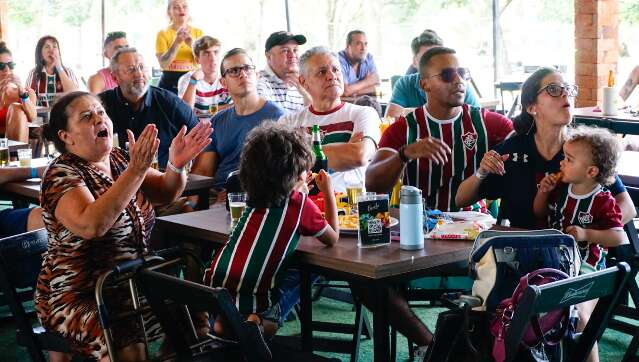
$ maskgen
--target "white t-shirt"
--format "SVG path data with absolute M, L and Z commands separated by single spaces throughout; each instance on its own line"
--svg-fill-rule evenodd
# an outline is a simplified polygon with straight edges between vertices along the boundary
M 196 85 L 194 104 L 193 108 L 196 115 L 200 120 L 206 119 L 210 120 L 212 116 L 216 113 L 217 108 L 212 110 L 210 106 L 213 105 L 219 106 L 228 104 L 231 102 L 231 98 L 227 90 L 221 85 L 218 77 L 212 84 L 203 79 L 198 81 Z M 189 84 L 191 76 L 194 71 L 190 71 L 180 77 L 178 81 L 178 97 L 182 98 Z
M 310 128 L 314 125 L 319 125 L 322 135 L 322 145 L 336 143 L 347 143 L 350 139 L 353 133 L 361 132 L 375 141 L 375 143 L 379 142 L 380 136 L 380 118 L 376 111 L 371 107 L 355 105 L 350 103 L 343 103 L 334 109 L 327 112 L 317 112 L 310 106 L 298 113 L 284 115 L 279 121 L 294 127 Z M 345 192 L 347 185 L 361 183 L 363 186 L 365 179 L 365 173 L 367 165 L 349 171 L 337 172 L 331 173 L 332 183 L 336 192 Z M 370 140 L 364 140 L 364 142 L 370 142 Z

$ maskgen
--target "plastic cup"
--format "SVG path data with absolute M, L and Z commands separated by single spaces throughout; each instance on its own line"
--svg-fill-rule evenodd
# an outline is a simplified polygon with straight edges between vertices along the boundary
M 18 159 L 21 167 L 31 167 L 32 155 L 32 151 L 29 147 L 25 149 L 17 149 Z

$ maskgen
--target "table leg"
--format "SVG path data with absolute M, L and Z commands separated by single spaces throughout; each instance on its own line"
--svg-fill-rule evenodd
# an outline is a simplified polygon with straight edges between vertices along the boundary
M 311 291 L 311 284 L 310 271 L 302 267 L 300 270 L 301 275 L 300 286 L 300 307 L 301 311 L 300 320 L 301 330 L 302 350 L 306 352 L 312 352 L 313 348 L 312 310 Z
M 380 283 L 375 283 L 373 287 L 374 291 L 375 312 L 373 316 L 374 322 L 373 328 L 374 332 L 374 361 L 379 362 L 386 362 L 391 360 L 390 355 L 389 332 L 388 307 L 388 294 L 387 285 Z

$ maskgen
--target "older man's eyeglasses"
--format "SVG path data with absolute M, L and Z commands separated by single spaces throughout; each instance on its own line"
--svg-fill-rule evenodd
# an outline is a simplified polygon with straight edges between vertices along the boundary
M 16 63 L 12 62 L 0 62 L 0 71 L 4 71 L 7 67 L 12 70 L 15 68 Z
M 441 71 L 441 73 L 430 76 L 429 78 L 434 77 L 440 77 L 444 82 L 448 83 L 452 83 L 455 79 L 455 75 L 459 75 L 460 78 L 465 81 L 469 80 L 471 78 L 469 68 L 457 67 L 459 68 L 446 68 Z
M 232 77 L 239 77 L 242 71 L 243 71 L 247 74 L 248 74 L 257 68 L 253 65 L 245 64 L 245 65 L 229 68 L 225 70 L 222 74 L 222 76 L 224 76 L 228 75 Z
M 544 91 L 549 95 L 553 97 L 560 97 L 563 93 L 565 89 L 567 96 L 572 97 L 576 97 L 578 94 L 578 86 L 565 83 L 561 84 L 551 83 L 540 89 L 537 93 L 537 96 Z
M 145 73 L 146 69 L 146 68 L 143 64 L 139 64 L 135 66 L 124 67 L 122 68 L 123 72 L 124 72 L 130 75 L 134 74 L 139 71 L 140 72 Z

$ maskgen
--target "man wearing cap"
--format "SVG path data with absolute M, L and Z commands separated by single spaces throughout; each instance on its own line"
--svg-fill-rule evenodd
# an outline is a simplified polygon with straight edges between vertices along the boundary
M 306 91 L 300 86 L 299 79 L 298 54 L 298 46 L 306 43 L 306 38 L 302 35 L 295 35 L 289 32 L 283 31 L 279 31 L 271 34 L 266 41 L 265 46 L 265 53 L 267 60 L 266 68 L 260 72 L 257 87 L 258 94 L 264 98 L 277 104 L 287 112 L 295 112 L 300 110 L 310 103 L 310 97 Z
M 360 30 L 353 30 L 347 34 L 346 48 L 338 53 L 339 60 L 342 70 L 344 85 L 344 96 L 354 96 L 364 94 L 375 93 L 375 88 L 380 82 L 373 56 L 367 50 L 368 44 L 366 34 Z

